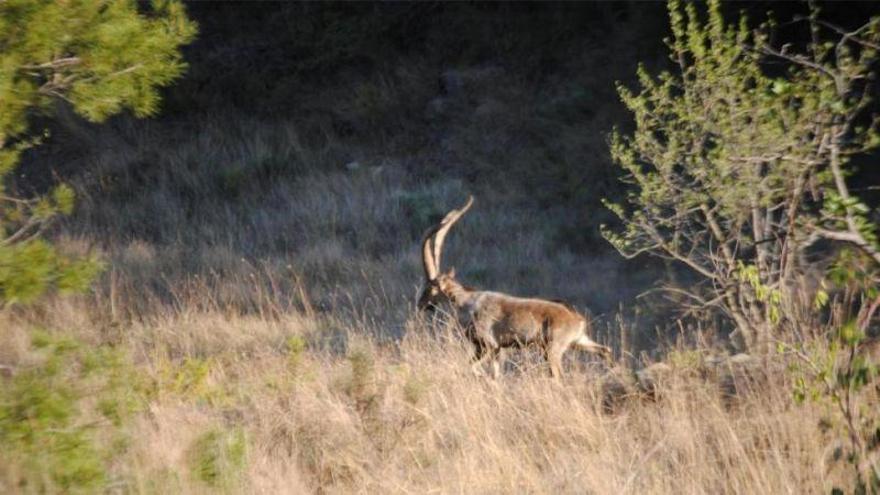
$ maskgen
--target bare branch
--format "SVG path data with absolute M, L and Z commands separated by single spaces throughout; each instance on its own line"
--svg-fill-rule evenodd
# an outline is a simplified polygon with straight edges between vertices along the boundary
M 841 87 L 838 80 L 838 75 L 830 70 L 826 67 L 802 55 L 792 55 L 772 48 L 766 45 L 763 45 L 756 48 L 759 52 L 791 62 L 801 66 L 810 68 L 824 74 L 834 80 L 840 92 Z M 757 47 L 749 47 L 753 49 Z
M 858 44 L 875 49 L 880 50 L 880 44 L 857 37 L 859 33 L 871 26 L 871 23 L 866 23 L 853 31 L 847 32 L 843 28 L 819 19 L 812 19 L 815 23 L 831 30 L 842 36 L 842 41 L 852 41 Z
M 42 226 L 45 222 L 41 220 L 36 220 L 35 218 L 31 217 L 28 221 L 15 232 L 7 238 L 0 240 L 0 246 L 8 246 L 17 242 L 21 242 L 27 238 L 32 238 L 34 233 L 38 234 L 41 232 Z M 36 233 L 32 230 L 36 228 Z
M 19 68 L 22 70 L 43 70 L 48 69 L 52 70 L 60 68 L 79 64 L 81 61 L 81 57 L 72 56 L 57 59 L 40 64 L 36 64 L 24 65 Z
M 857 232 L 849 231 L 845 232 L 826 230 L 828 229 L 817 228 L 815 231 L 818 236 L 827 239 L 850 243 L 854 245 L 873 258 L 874 261 L 880 264 L 880 252 L 870 243 L 866 241 L 862 235 Z

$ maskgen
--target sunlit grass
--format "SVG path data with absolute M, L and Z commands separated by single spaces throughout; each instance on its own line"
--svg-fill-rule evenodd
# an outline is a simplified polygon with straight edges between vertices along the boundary
M 135 493 L 226 491 L 232 493 L 324 492 L 555 493 L 807 493 L 821 491 L 842 481 L 824 469 L 827 441 L 820 427 L 818 407 L 794 404 L 787 379 L 768 368 L 771 378 L 750 382 L 750 392 L 727 396 L 720 379 L 700 372 L 698 361 L 678 360 L 658 386 L 656 401 L 639 394 L 628 371 L 568 360 L 568 377 L 555 383 L 539 361 L 509 367 L 499 381 L 473 376 L 469 368 L 470 349 L 453 327 L 429 328 L 420 319 L 409 319 L 403 339 L 382 344 L 363 329 L 334 321 L 332 315 L 309 318 L 294 312 L 279 318 L 222 315 L 210 312 L 167 313 L 145 323 L 125 323 L 117 335 L 95 326 L 64 327 L 62 319 L 51 319 L 44 333 L 49 342 L 77 342 L 76 349 L 118 349 L 136 372 L 137 381 L 126 382 L 123 391 L 136 394 L 136 412 L 83 431 L 101 475 L 81 487 L 109 486 Z M 76 482 L 52 473 L 51 466 L 83 456 L 51 442 L 36 452 L 7 442 L 0 470 L 0 486 L 25 492 L 62 491 Z M 42 347 L 29 346 L 6 358 L 16 371 L 10 384 L 39 379 L 39 387 L 62 385 L 41 371 L 51 364 Z M 78 427 L 92 415 L 93 399 L 81 393 L 59 405 Z M 4 318 L 4 343 L 34 332 L 29 316 Z M 49 439 L 68 426 L 30 425 Z M 76 376 L 83 365 L 62 361 L 62 376 Z M 30 396 L 4 395 L 4 407 L 30 400 Z M 615 376 L 623 380 L 619 391 L 608 385 Z M 84 311 L 80 304 L 66 304 L 68 311 Z M 45 485 L 19 483 L 40 478 Z M 608 394 L 629 393 L 609 402 Z M 112 448 L 113 457 L 99 457 Z

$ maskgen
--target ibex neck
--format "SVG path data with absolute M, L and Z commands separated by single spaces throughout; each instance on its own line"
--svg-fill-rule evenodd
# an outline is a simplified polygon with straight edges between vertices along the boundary
M 455 306 L 463 306 L 469 303 L 473 296 L 474 291 L 471 290 L 459 284 L 456 284 L 448 290 L 448 296 L 452 301 Z

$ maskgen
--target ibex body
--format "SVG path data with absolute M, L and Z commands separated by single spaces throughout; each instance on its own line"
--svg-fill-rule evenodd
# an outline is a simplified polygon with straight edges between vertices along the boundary
M 492 361 L 493 377 L 499 375 L 501 349 L 536 344 L 541 348 L 549 364 L 552 376 L 560 377 L 562 373 L 562 356 L 573 345 L 585 351 L 610 357 L 610 349 L 595 342 L 588 335 L 589 323 L 585 317 L 564 303 L 534 298 L 523 298 L 492 291 L 474 290 L 459 283 L 455 278 L 454 270 L 440 274 L 440 258 L 444 239 L 450 228 L 472 206 L 473 198 L 469 198 L 467 204 L 460 209 L 451 211 L 441 222 L 427 233 L 423 241 L 423 262 L 427 283 L 419 301 L 419 309 L 429 310 L 445 302 L 451 303 L 463 318 L 467 334 L 476 347 L 475 372 L 487 360 Z

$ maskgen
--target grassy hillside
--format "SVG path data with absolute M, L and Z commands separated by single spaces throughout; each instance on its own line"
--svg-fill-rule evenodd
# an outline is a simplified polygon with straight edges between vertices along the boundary
M 77 210 L 51 234 L 69 249 L 98 249 L 108 266 L 91 293 L 0 311 L 0 435 L 11 447 L 0 452 L 0 492 L 225 493 L 816 493 L 853 482 L 833 461 L 836 430 L 828 428 L 824 406 L 796 403 L 783 364 L 760 361 L 747 372 L 709 365 L 711 355 L 723 354 L 725 327 L 701 321 L 685 332 L 659 297 L 636 298 L 665 276 L 689 283 L 677 268 L 646 259 L 623 261 L 599 235 L 598 226 L 614 220 L 599 200 L 625 192 L 606 150 L 609 129 L 632 125 L 614 90 L 614 81 L 632 82 L 638 61 L 654 69 L 666 65 L 662 43 L 667 23 L 663 4 L 192 4 L 187 8 L 200 25 L 199 39 L 187 49 L 188 75 L 165 94 L 162 115 L 146 121 L 122 116 L 96 127 L 62 111 L 45 143 L 29 152 L 15 187 L 23 191 L 44 189 L 49 181 L 68 180 L 78 193 Z M 519 294 L 565 299 L 594 315 L 597 340 L 615 347 L 615 363 L 570 356 L 567 379 L 553 383 L 537 355 L 516 353 L 498 382 L 470 375 L 470 347 L 453 324 L 424 320 L 413 307 L 422 281 L 418 244 L 425 229 L 472 193 L 477 203 L 449 237 L 444 259 L 467 284 Z M 634 384 L 633 366 L 664 357 L 671 367 L 653 400 Z M 28 427 L 3 430 L 14 418 Z
M 657 37 L 615 28 L 633 22 L 653 27 L 643 17 L 662 13 L 662 5 L 629 10 L 610 7 L 548 9 L 535 6 L 268 6 L 248 12 L 231 5 L 192 7 L 203 31 L 188 55 L 191 67 L 186 77 L 166 95 L 165 110 L 160 118 L 144 122 L 121 117 L 106 126 L 92 127 L 72 118 L 53 129 L 52 141 L 35 152 L 31 166 L 46 167 L 74 182 L 83 200 L 64 232 L 99 243 L 113 256 L 122 255 L 128 244 L 148 245 L 167 266 L 156 269 L 180 278 L 209 270 L 226 273 L 241 260 L 297 269 L 319 279 L 309 287 L 325 293 L 339 285 L 357 291 L 359 268 L 318 275 L 312 266 L 375 264 L 386 258 L 402 262 L 383 269 L 394 306 L 419 283 L 416 257 L 418 237 L 430 222 L 473 192 L 479 205 L 450 245 L 450 260 L 474 284 L 567 298 L 606 313 L 652 281 L 635 266 L 624 266 L 598 234 L 598 223 L 612 220 L 599 199 L 620 190 L 608 157 L 606 141 L 609 128 L 625 119 L 612 83 L 632 78 L 637 61 L 658 59 Z M 597 274 L 621 280 L 612 291 L 596 289 Z M 553 276 L 556 269 L 577 277 Z M 318 251 L 322 260 L 311 260 L 310 252 Z

